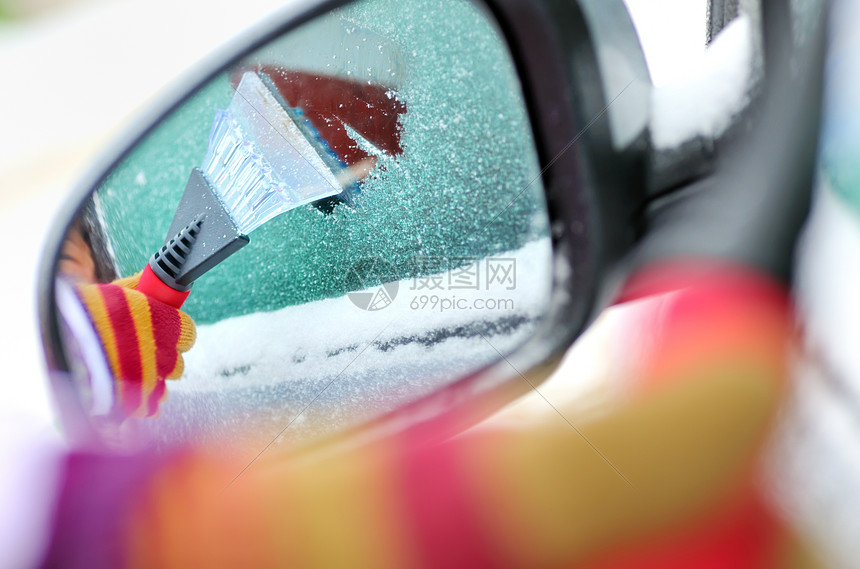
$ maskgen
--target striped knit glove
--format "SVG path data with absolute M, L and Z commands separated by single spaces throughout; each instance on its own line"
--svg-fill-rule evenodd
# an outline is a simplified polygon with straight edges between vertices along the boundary
M 140 274 L 110 283 L 79 285 L 77 290 L 100 338 L 113 375 L 116 380 L 115 392 L 119 408 L 127 417 L 142 417 L 156 415 L 160 403 L 166 398 L 165 379 L 177 379 L 182 375 L 184 367 L 182 353 L 190 349 L 195 341 L 196 333 L 193 321 L 186 313 L 136 291 Z

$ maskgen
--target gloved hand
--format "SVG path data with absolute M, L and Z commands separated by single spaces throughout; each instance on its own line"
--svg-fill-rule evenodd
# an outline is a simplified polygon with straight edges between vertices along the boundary
M 136 291 L 140 274 L 110 283 L 78 285 L 77 290 L 99 336 L 113 375 L 116 380 L 115 393 L 119 408 L 128 417 L 151 416 L 157 414 L 159 403 L 166 398 L 165 379 L 178 379 L 185 369 L 182 354 L 191 348 L 196 338 L 196 330 L 192 319 L 184 312 Z

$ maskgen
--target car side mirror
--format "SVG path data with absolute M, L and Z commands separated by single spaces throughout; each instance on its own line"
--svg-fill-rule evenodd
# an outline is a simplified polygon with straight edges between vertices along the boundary
M 479 397 L 487 400 L 470 420 L 531 387 L 525 376 L 554 361 L 587 322 L 593 297 L 595 261 L 589 191 L 581 165 L 576 108 L 557 106 L 570 86 L 556 80 L 539 90 L 523 79 L 523 64 L 559 47 L 548 37 L 510 51 L 514 37 L 503 31 L 517 9 L 546 20 L 545 8 L 511 1 L 490 9 L 465 0 L 400 3 L 365 0 L 329 9 L 339 3 L 323 2 L 257 36 L 175 99 L 155 121 L 133 135 L 107 167 L 85 181 L 62 221 L 47 262 L 43 318 L 55 390 L 74 435 L 88 442 L 122 449 L 210 441 L 244 453 L 278 441 L 300 444 L 353 429 L 435 420 Z M 181 319 L 180 307 L 196 324 L 196 340 L 190 349 L 177 340 L 190 326 L 161 329 L 162 319 Z M 558 52 L 528 72 L 550 75 L 565 65 Z M 573 34 L 586 34 L 577 8 L 568 11 Z M 599 116 L 592 137 L 611 131 Z

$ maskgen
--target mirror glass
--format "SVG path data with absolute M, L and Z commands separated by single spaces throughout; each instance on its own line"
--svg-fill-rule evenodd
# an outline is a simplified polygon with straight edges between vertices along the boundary
M 69 232 L 60 255 L 57 298 L 80 401 L 104 439 L 120 445 L 212 440 L 257 451 L 270 442 L 301 441 L 353 427 L 415 401 L 499 359 L 521 345 L 535 329 L 547 307 L 551 286 L 552 246 L 538 159 L 517 73 L 500 32 L 484 10 L 465 0 L 408 1 L 364 0 L 326 14 L 282 35 L 211 80 L 154 128 L 94 190 Z M 196 342 L 184 355 L 180 378 L 164 380 L 163 358 L 176 351 L 178 332 L 155 330 L 176 311 L 150 309 L 149 318 L 108 306 L 106 287 L 143 271 L 154 253 L 197 216 L 211 233 L 218 204 L 231 218 L 212 240 L 242 247 L 231 255 L 211 254 L 216 265 L 196 279 L 182 307 L 196 325 Z M 219 197 L 214 206 L 195 194 L 180 208 L 194 185 Z M 146 350 L 156 352 L 156 363 L 147 363 Z M 102 301 L 92 302 L 92 291 L 101 291 Z M 210 247 L 192 240 L 195 251 Z

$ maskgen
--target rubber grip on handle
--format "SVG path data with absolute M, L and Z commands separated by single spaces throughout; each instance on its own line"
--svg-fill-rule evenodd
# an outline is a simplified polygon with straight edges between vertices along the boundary
M 182 306 L 184 302 L 190 293 L 190 291 L 178 291 L 172 288 L 160 280 L 158 276 L 152 271 L 151 267 L 147 264 L 141 275 L 136 290 L 143 293 L 148 296 L 178 309 Z

